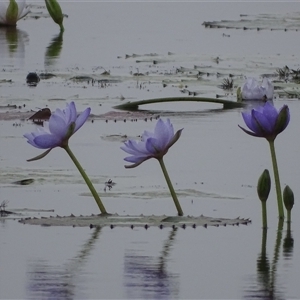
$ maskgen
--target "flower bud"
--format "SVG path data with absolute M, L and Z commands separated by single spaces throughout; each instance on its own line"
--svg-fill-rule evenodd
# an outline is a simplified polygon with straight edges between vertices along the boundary
M 285 206 L 287 210 L 287 211 L 291 211 L 293 207 L 294 203 L 294 194 L 290 187 L 288 185 L 284 188 L 283 195 L 283 199 Z
M 271 186 L 271 181 L 269 172 L 266 168 L 261 175 L 258 180 L 257 191 L 258 195 L 260 200 L 264 202 L 267 201 L 269 194 Z
M 15 0 L 10 0 L 9 4 L 7 8 L 6 15 L 6 19 L 8 24 L 13 24 L 15 25 L 18 19 L 18 5 Z
M 63 21 L 63 17 L 64 17 L 60 6 L 58 2 L 55 0 L 45 0 L 46 6 L 48 11 L 54 22 L 58 24 L 60 27 L 62 32 L 63 30 L 64 32 Z

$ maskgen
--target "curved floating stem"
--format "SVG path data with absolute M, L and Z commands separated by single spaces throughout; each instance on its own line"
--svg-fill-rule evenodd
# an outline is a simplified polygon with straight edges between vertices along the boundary
M 134 110 L 138 110 L 139 106 L 142 105 L 158 103 L 179 102 L 198 102 L 217 103 L 222 104 L 224 109 L 230 109 L 244 107 L 246 106 L 246 104 L 242 102 L 238 102 L 220 99 L 213 98 L 195 97 L 170 97 L 168 98 L 160 98 L 144 100 L 137 101 L 133 102 L 129 102 L 119 105 L 113 107 L 113 108 L 123 110 L 128 110 L 132 111 Z

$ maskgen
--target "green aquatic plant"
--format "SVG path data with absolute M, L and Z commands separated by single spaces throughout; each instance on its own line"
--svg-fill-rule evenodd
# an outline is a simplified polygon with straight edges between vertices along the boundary
M 266 168 L 261 175 L 258 180 L 257 188 L 257 192 L 262 205 L 262 214 L 263 228 L 267 228 L 267 210 L 266 203 L 270 192 L 271 186 L 271 180 L 269 172 Z
M 64 30 L 63 21 L 64 16 L 62 12 L 62 10 L 59 3 L 55 0 L 45 0 L 45 3 L 48 11 L 54 22 L 60 26 L 60 29 L 63 33 Z
M 290 228 L 291 220 L 291 211 L 294 205 L 294 194 L 291 188 L 287 185 L 284 189 L 283 194 L 283 198 L 284 204 L 286 208 L 287 212 L 287 223 L 289 228 Z

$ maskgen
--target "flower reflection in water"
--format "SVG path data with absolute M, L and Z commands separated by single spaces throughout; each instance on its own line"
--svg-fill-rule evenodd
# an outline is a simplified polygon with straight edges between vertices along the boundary
M 20 30 L 15 27 L 0 27 L 0 48 L 1 58 L 0 63 L 1 61 L 0 67 L 7 67 L 8 65 L 12 65 L 16 68 L 16 61 L 19 67 L 24 65 L 25 57 L 25 46 L 27 42 L 28 44 L 29 39 L 28 34 L 24 31 Z
M 273 259 L 271 263 L 269 259 L 266 251 L 267 243 L 267 233 L 268 229 L 263 228 L 262 235 L 262 242 L 261 251 L 258 256 L 257 263 L 257 284 L 251 284 L 251 287 L 247 288 L 246 292 L 245 299 L 286 299 L 286 297 L 284 289 L 284 285 L 278 282 L 277 266 L 280 262 L 280 254 L 282 241 L 282 237 L 283 227 L 284 221 L 280 218 L 278 222 L 277 234 L 274 249 Z M 292 259 L 293 247 L 294 241 L 290 230 L 287 230 L 286 236 L 283 242 L 283 255 L 286 261 Z
M 46 72 L 52 71 L 50 68 L 54 66 L 59 58 L 62 49 L 63 43 L 63 33 L 61 30 L 60 33 L 57 35 L 55 35 L 49 44 L 46 49 L 45 56 L 44 64 Z
M 77 255 L 66 264 L 56 266 L 52 266 L 46 261 L 38 260 L 31 263 L 29 272 L 27 273 L 29 280 L 27 288 L 29 296 L 28 299 L 72 299 L 76 298 L 84 299 L 88 298 L 84 293 L 81 287 L 81 281 L 79 277 L 82 273 L 80 271 L 84 264 L 88 259 L 99 237 L 101 230 L 98 226 L 92 233 L 91 237 L 83 244 L 81 249 Z
M 156 259 L 150 256 L 137 255 L 136 253 L 125 254 L 125 260 L 124 264 L 125 274 L 124 274 L 127 293 L 126 298 L 131 299 L 174 299 L 178 298 L 179 290 L 178 291 L 179 283 L 179 274 L 170 273 L 167 269 L 167 264 L 172 246 L 178 229 L 171 229 L 169 236 L 165 243 L 158 259 Z
M 289 229 L 288 228 L 286 235 L 286 236 L 283 242 L 283 255 L 286 260 L 288 260 L 292 259 L 294 243 L 294 239 L 293 239 L 291 230 Z

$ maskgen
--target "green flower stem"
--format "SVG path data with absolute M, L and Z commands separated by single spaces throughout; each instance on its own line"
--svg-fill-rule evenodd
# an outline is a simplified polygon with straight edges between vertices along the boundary
M 267 253 L 266 251 L 267 239 L 267 228 L 263 228 L 262 235 L 262 240 L 261 253 L 261 257 L 266 257 Z
M 269 141 L 270 148 L 271 154 L 273 167 L 274 173 L 275 182 L 277 197 L 278 209 L 279 217 L 280 219 L 284 219 L 284 215 L 283 204 L 281 189 L 279 175 L 277 162 L 275 150 L 274 141 L 270 140 Z
M 174 189 L 167 171 L 164 163 L 163 158 L 161 158 L 157 160 L 159 161 L 159 162 L 166 180 L 168 186 L 173 199 L 175 205 L 177 209 L 178 213 L 179 216 L 183 216 L 183 212 L 176 194 Z
M 267 229 L 267 210 L 266 203 L 268 202 L 264 201 L 261 201 L 262 205 L 262 217 L 263 229 Z
M 74 163 L 85 181 L 91 192 L 102 214 L 107 214 L 107 212 L 101 200 L 92 183 L 82 167 L 77 159 L 74 155 L 68 145 L 64 147 L 64 148 Z
M 288 230 L 292 229 L 291 228 L 291 210 L 287 210 L 287 222 Z
M 276 279 L 277 267 L 280 254 L 280 250 L 282 238 L 283 224 L 283 219 L 279 219 L 278 224 L 276 240 L 275 244 L 274 251 L 273 259 L 270 272 L 270 289 L 271 291 L 275 291 L 276 289 Z

